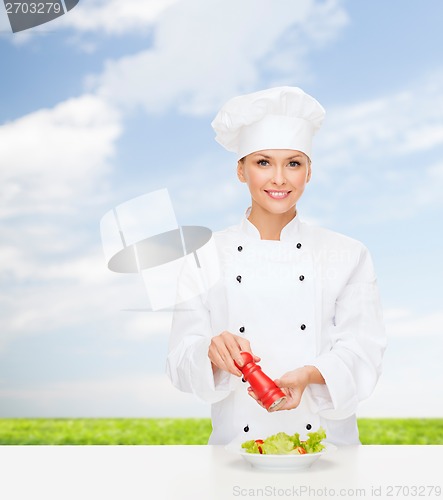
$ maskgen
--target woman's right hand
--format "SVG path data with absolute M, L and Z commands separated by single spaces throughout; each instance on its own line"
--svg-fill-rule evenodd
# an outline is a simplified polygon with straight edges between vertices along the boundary
M 223 331 L 222 333 L 212 338 L 208 351 L 208 356 L 212 363 L 213 371 L 217 368 L 228 372 L 237 376 L 242 376 L 241 371 L 235 366 L 234 361 L 241 367 L 243 364 L 243 360 L 240 354 L 243 351 L 250 352 L 254 358 L 254 362 L 260 361 L 260 358 L 252 353 L 249 341 L 243 337 L 235 335 L 227 331 Z

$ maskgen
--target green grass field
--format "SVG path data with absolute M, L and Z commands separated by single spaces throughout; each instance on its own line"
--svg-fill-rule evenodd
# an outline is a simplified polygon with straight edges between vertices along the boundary
M 206 444 L 211 431 L 210 419 L 147 419 L 0 419 L 0 445 L 145 445 Z M 363 444 L 443 444 L 443 419 L 359 419 L 360 438 Z

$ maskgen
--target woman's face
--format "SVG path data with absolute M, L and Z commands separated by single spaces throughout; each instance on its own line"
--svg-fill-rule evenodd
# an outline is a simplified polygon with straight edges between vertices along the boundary
M 248 155 L 238 162 L 237 173 L 239 180 L 247 184 L 252 198 L 252 208 L 256 207 L 273 214 L 284 214 L 295 207 L 311 177 L 310 161 L 304 153 L 293 150 L 274 149 L 255 152 Z

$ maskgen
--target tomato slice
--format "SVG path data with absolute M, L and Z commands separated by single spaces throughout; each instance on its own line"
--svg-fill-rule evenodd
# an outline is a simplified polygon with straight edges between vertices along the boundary
M 260 454 L 263 454 L 263 451 L 261 446 L 264 442 L 263 440 L 259 439 L 254 441 L 256 442 L 256 443 L 258 447 L 258 449 Z

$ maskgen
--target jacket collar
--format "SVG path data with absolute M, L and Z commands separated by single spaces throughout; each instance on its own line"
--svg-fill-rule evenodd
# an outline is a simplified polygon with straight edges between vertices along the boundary
M 297 214 L 287 225 L 283 227 L 280 236 L 280 241 L 294 241 L 299 239 L 300 235 L 300 228 L 301 222 Z M 248 219 L 251 210 L 250 206 L 246 211 L 244 217 L 241 222 L 240 226 L 240 230 L 244 233 L 253 238 L 259 240 L 261 239 L 259 231 Z

